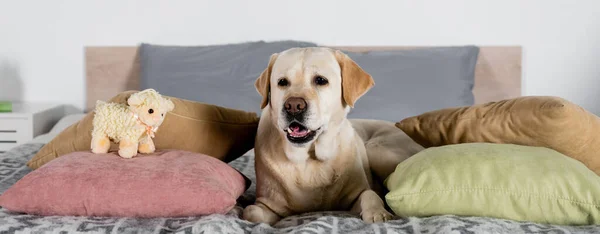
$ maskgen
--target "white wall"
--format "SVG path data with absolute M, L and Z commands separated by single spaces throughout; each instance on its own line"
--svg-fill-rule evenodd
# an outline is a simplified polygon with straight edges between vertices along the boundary
M 471 0 L 410 1 L 406 0 L 384 1 L 287 1 L 273 0 L 251 1 L 242 0 L 202 1 L 193 0 L 185 1 L 125 1 L 121 0 L 99 1 L 58 0 L 50 1 L 16 1 L 0 0 L 0 77 L 5 74 L 0 84 L 0 95 L 32 101 L 58 101 L 83 107 L 84 90 L 83 45 L 134 45 L 142 42 L 185 45 L 214 44 L 258 40 L 297 39 L 332 45 L 522 45 L 524 49 L 524 95 L 554 95 L 566 98 L 600 114 L 600 73 L 600 1 L 596 0 L 501 0 L 493 1 Z

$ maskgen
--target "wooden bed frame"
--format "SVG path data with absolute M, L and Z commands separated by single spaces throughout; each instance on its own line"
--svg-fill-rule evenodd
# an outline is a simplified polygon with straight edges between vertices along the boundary
M 85 108 L 86 112 L 94 108 L 96 100 L 107 100 L 119 93 L 126 90 L 139 90 L 139 84 L 140 66 L 137 46 L 93 46 L 85 48 L 86 94 L 86 103 Z M 476 104 L 483 103 L 521 96 L 521 81 L 522 71 L 521 67 L 522 55 L 522 50 L 520 46 L 481 46 L 475 73 L 475 85 L 473 90 Z M 328 46 L 333 48 L 357 52 L 383 50 L 400 50 L 413 49 L 419 47 L 392 47 L 384 46 L 380 47 L 354 46 Z

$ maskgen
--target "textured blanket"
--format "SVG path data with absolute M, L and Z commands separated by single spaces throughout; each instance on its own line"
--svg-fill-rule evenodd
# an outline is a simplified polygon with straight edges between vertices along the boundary
M 461 217 L 448 215 L 423 218 L 414 217 L 394 220 L 383 223 L 369 225 L 361 221 L 360 217 L 344 212 L 328 212 L 312 213 L 285 218 L 273 226 L 251 223 L 239 218 L 242 206 L 249 204 L 255 199 L 255 183 L 239 200 L 240 208 L 232 210 L 228 215 L 214 215 L 199 217 L 146 219 L 99 217 L 45 217 L 11 213 L 0 208 L 0 233 L 187 233 L 343 233 L 503 233 L 600 233 L 600 226 L 581 226 L 575 227 L 547 225 L 481 217 Z M 25 164 L 43 145 L 38 143 L 22 145 L 12 150 L 0 155 L 0 192 L 4 191 L 30 171 Z M 254 159 L 252 154 L 247 154 L 229 164 L 239 170 L 254 181 Z

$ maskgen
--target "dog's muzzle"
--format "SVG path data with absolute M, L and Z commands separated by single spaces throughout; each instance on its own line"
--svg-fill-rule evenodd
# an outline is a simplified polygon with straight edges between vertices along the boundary
M 303 144 L 307 143 L 312 140 L 313 140 L 320 128 L 315 130 L 311 130 L 301 123 L 297 121 L 292 121 L 286 129 L 284 129 L 286 135 L 289 142 L 297 144 Z
M 308 105 L 304 98 L 296 97 L 291 97 L 286 100 L 284 104 L 284 108 L 285 112 L 289 115 L 294 115 L 292 116 L 300 115 L 304 113 L 308 107 Z
M 299 144 L 303 144 L 308 142 L 312 140 L 316 135 L 318 129 L 314 130 L 309 129 L 304 123 L 305 119 L 305 115 L 308 108 L 308 104 L 304 98 L 298 97 L 289 97 L 284 103 L 284 107 L 283 109 L 285 113 L 286 119 L 289 124 L 284 130 L 287 136 L 288 141 L 292 143 Z

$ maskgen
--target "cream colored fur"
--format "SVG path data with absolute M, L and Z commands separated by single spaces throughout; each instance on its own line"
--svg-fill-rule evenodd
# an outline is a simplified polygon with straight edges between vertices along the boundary
M 101 101 L 97 101 L 94 114 L 92 135 L 91 148 L 92 152 L 97 153 L 105 153 L 109 151 L 111 139 L 114 143 L 119 143 L 119 156 L 126 158 L 130 158 L 136 156 L 138 151 L 141 153 L 151 153 L 155 151 L 155 147 L 152 140 L 147 133 L 148 126 L 156 130 L 162 123 L 167 112 L 172 111 L 174 107 L 173 103 L 159 94 L 154 89 L 147 89 L 131 95 L 128 100 L 128 105 L 116 103 L 109 103 Z
M 116 143 L 118 143 L 122 140 L 138 140 L 147 129 L 133 117 L 132 113 L 126 105 L 117 103 L 109 103 L 97 100 L 94 114 L 92 136 L 95 137 L 99 137 L 106 136 L 110 138 Z
M 346 55 L 341 52 L 325 48 L 295 48 L 272 55 L 267 68 L 256 81 L 257 90 L 263 96 L 262 113 L 259 123 L 255 147 L 255 162 L 257 182 L 257 198 L 256 203 L 245 208 L 243 212 L 243 218 L 255 222 L 273 224 L 284 217 L 305 212 L 335 210 L 348 210 L 358 214 L 368 223 L 385 221 L 393 217 L 384 207 L 382 182 L 394 169 L 397 164 L 423 149 L 390 122 L 371 120 L 347 120 L 347 113 L 357 100 L 373 86 L 373 79 Z M 286 100 L 291 97 L 300 97 L 306 100 L 307 108 L 303 124 L 310 130 L 316 131 L 316 137 L 307 144 L 293 144 L 286 137 L 285 129 L 289 123 L 284 115 L 283 106 Z M 315 76 L 325 77 L 328 81 L 328 85 L 315 85 Z M 280 79 L 288 79 L 289 85 L 284 87 L 277 84 Z

